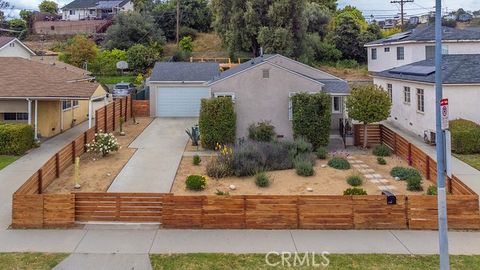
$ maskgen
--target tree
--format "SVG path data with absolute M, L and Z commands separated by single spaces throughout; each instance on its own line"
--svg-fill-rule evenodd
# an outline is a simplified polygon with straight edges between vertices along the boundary
M 163 44 L 165 41 L 162 30 L 157 27 L 154 23 L 153 17 L 149 15 L 143 15 L 137 12 L 128 12 L 126 13 L 121 13 L 117 15 L 115 22 L 112 26 L 107 29 L 106 36 L 105 47 L 108 49 L 114 49 L 114 48 L 126 50 L 136 44 L 141 44 L 146 45 L 155 42 Z
M 323 6 L 329 9 L 330 12 L 332 13 L 336 12 L 337 8 L 337 0 L 312 0 L 310 1 L 311 3 L 320 4 L 318 5 Z
M 9 26 L 11 29 L 18 30 L 20 31 L 25 29 L 27 26 L 25 21 L 21 19 L 12 19 L 8 21 Z
M 181 39 L 179 43 L 181 49 L 186 52 L 188 53 L 192 53 L 194 48 L 193 41 L 193 40 L 190 36 L 186 36 Z
M 147 47 L 141 44 L 137 44 L 130 48 L 127 52 L 127 59 L 130 68 L 137 72 L 145 73 L 147 69 L 153 66 L 155 62 L 159 60 L 161 55 L 158 54 L 153 48 Z
M 374 85 L 366 85 L 364 86 L 357 86 L 353 88 L 350 95 L 347 99 L 346 104 L 349 116 L 355 120 L 360 121 L 364 126 L 364 142 L 363 147 L 366 148 L 368 140 L 367 129 L 367 125 L 373 123 L 385 120 L 389 116 L 392 104 L 388 93 L 381 87 Z
M 107 50 L 100 51 L 95 59 L 90 65 L 90 71 L 96 74 L 107 75 L 113 75 L 117 73 L 117 69 L 116 64 L 120 61 L 127 61 L 127 55 L 126 51 L 117 49 Z
M 337 22 L 333 35 L 332 40 L 337 49 L 341 51 L 344 58 L 347 59 L 353 59 L 358 61 L 365 58 L 365 53 L 364 49 L 361 44 L 361 30 L 359 26 L 352 17 L 348 16 L 342 16 Z
M 58 13 L 58 5 L 56 2 L 48 0 L 44 0 L 39 4 L 39 8 L 40 12 L 42 12 L 56 14 Z
M 308 2 L 305 11 L 303 15 L 307 22 L 307 32 L 312 33 L 318 33 L 323 40 L 326 35 L 328 30 L 327 28 L 332 16 L 331 10 L 327 7 L 314 2 Z
M 27 28 L 30 32 L 33 26 L 33 12 L 28 10 L 21 10 L 19 14 L 21 19 L 22 19 L 26 22 Z
M 368 24 L 363 15 L 362 12 L 355 7 L 348 5 L 343 9 L 339 10 L 334 18 L 331 22 L 330 29 L 334 29 L 342 18 L 347 17 L 351 17 L 360 28 L 361 31 L 367 30 Z
M 96 45 L 93 41 L 82 35 L 77 35 L 67 41 L 67 45 L 65 46 L 64 51 L 60 56 L 59 59 L 64 62 L 78 67 L 83 68 L 85 64 L 93 62 L 97 56 L 98 52 L 98 49 Z

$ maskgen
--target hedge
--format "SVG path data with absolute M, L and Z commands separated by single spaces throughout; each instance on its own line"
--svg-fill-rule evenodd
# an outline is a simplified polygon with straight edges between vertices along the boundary
M 462 119 L 450 121 L 450 129 L 452 137 L 451 144 L 453 152 L 459 154 L 471 154 L 480 153 L 480 126 L 474 122 L 468 120 Z
M 34 144 L 34 132 L 33 128 L 29 125 L 25 124 L 11 123 L 13 124 L 7 123 L 9 124 L 2 123 L 0 126 L 0 155 L 22 155 L 28 150 L 32 148 Z
M 235 142 L 236 122 L 236 116 L 233 103 L 231 99 L 227 97 L 219 97 L 221 98 L 205 99 L 201 100 L 201 106 L 199 119 L 200 139 L 203 147 L 209 149 L 215 149 L 216 144 L 230 144 Z
M 312 143 L 315 149 L 322 146 L 327 146 L 329 142 L 331 119 L 331 96 L 324 93 L 317 93 L 313 94 L 305 93 L 295 94 L 292 98 L 293 126 L 294 138 L 302 137 L 306 138 L 311 143 Z

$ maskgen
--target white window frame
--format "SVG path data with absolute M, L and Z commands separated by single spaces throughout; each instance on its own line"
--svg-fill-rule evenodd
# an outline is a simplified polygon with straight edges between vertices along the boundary
M 391 103 L 393 103 L 393 84 L 389 83 L 387 83 L 387 92 L 390 98 Z
M 229 97 L 231 98 L 233 103 L 235 103 L 236 97 L 234 92 L 215 92 L 214 94 L 214 98 L 223 97 Z
M 9 45 L 9 47 L 15 47 L 15 42 L 11 42 Z
M 337 113 L 335 114 L 341 113 L 342 109 L 342 97 L 340 96 L 332 96 L 332 113 Z M 335 110 L 335 99 L 338 99 L 339 103 L 338 110 Z
M 384 50 L 384 52 L 388 52 L 386 53 L 390 52 L 390 47 L 385 47 Z
M 417 99 L 417 112 L 420 113 L 424 113 L 425 111 L 425 93 L 424 89 L 418 88 L 417 89 L 416 93 Z
M 26 112 L 6 112 L 2 113 L 4 114 L 4 121 L 28 121 L 28 113 Z M 15 114 L 15 119 L 13 120 L 5 120 L 5 114 Z M 26 118 L 24 117 L 25 119 L 20 119 L 19 115 L 21 115 L 25 116 L 26 114 Z
M 288 116 L 290 121 L 294 120 L 293 119 L 293 103 L 291 98 L 295 95 L 300 93 L 298 92 L 289 92 L 289 100 L 288 107 L 289 105 L 288 110 L 289 116 Z
M 61 101 L 62 103 L 62 111 L 66 111 L 80 107 L 79 106 L 79 101 L 77 100 L 65 100 Z M 70 104 L 70 105 L 65 107 L 64 104 Z
M 405 47 L 397 47 L 397 60 L 402 61 L 400 60 L 405 60 Z M 399 52 L 402 51 L 402 53 Z
M 411 103 L 411 88 L 407 86 L 404 86 L 404 103 L 410 105 Z
M 378 58 L 378 52 L 377 48 L 372 48 L 371 53 L 371 59 L 373 60 L 377 60 Z

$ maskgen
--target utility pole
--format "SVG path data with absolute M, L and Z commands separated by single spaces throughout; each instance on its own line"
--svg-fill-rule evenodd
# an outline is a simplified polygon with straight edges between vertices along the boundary
M 407 3 L 411 3 L 415 1 L 413 0 L 395 0 L 390 2 L 393 4 L 400 4 L 401 12 L 401 31 L 404 31 L 404 14 L 405 16 L 404 9 L 404 5 Z
M 177 0 L 176 17 L 176 41 L 177 45 L 179 44 L 180 28 L 180 0 Z

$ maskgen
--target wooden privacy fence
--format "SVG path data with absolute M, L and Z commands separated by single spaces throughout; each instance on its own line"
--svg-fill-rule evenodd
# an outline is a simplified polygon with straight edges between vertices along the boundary
M 387 127 L 380 124 L 367 125 L 368 141 L 369 145 L 383 143 L 392 149 L 393 153 L 408 162 L 409 165 L 417 169 L 429 180 L 436 184 L 437 178 L 437 164 L 431 157 L 413 144 L 409 142 L 404 138 Z M 461 180 L 454 175 L 450 178 L 446 177 L 446 185 L 449 192 L 456 195 L 476 195 L 476 193 L 463 183 Z M 363 133 L 364 129 L 363 125 L 354 125 L 355 134 L 354 136 L 356 145 L 363 145 Z

